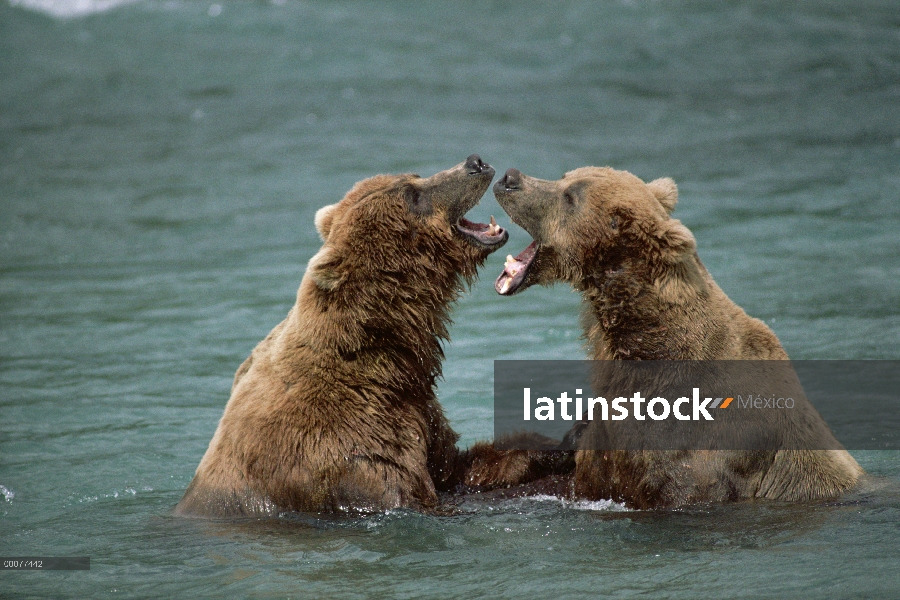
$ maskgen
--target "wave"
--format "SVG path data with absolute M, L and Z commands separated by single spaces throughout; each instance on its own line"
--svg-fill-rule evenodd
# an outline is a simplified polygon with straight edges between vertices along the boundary
M 71 18 L 84 16 L 109 10 L 116 7 L 136 2 L 139 0 L 9 0 L 10 5 L 43 13 L 58 18 Z

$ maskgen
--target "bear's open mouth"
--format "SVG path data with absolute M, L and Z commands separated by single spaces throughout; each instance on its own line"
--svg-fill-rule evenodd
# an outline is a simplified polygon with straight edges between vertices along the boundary
M 472 222 L 464 218 L 460 218 L 456 226 L 457 231 L 472 242 L 477 246 L 493 251 L 503 245 L 508 240 L 508 234 L 505 229 L 497 225 L 493 216 L 491 216 L 489 224 Z
M 504 270 L 495 282 L 495 290 L 501 295 L 511 295 L 517 291 L 523 283 L 527 274 L 537 255 L 537 242 L 534 241 L 515 257 L 509 255 L 506 260 Z

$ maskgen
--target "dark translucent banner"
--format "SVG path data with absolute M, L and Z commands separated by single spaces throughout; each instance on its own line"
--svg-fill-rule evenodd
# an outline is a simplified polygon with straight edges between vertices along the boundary
M 549 437 L 568 448 L 600 450 L 773 450 L 900 449 L 900 361 L 497 361 L 494 366 L 494 427 L 496 443 L 509 448 L 545 448 Z

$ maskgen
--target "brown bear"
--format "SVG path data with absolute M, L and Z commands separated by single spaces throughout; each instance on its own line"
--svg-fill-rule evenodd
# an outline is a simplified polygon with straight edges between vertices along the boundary
M 586 167 L 571 171 L 558 181 L 539 180 L 511 168 L 494 186 L 495 196 L 505 211 L 534 238 L 532 243 L 516 257 L 510 256 L 494 287 L 502 295 L 512 295 L 532 285 L 566 281 L 582 293 L 584 334 L 590 359 L 679 361 L 784 360 L 788 358 L 777 337 L 763 322 L 749 316 L 720 290 L 697 256 L 695 238 L 681 222 L 670 217 L 679 196 L 675 184 L 669 177 L 646 183 L 630 173 L 609 168 Z M 574 494 L 587 499 L 611 498 L 636 508 L 671 507 L 694 503 L 758 498 L 802 500 L 834 497 L 855 485 L 863 471 L 852 457 L 837 444 L 821 417 L 806 415 L 808 429 L 835 445 L 805 445 L 802 438 L 788 449 L 759 451 L 737 450 L 589 450 L 577 442 Z M 607 421 L 594 421 L 584 427 L 582 440 L 606 435 Z M 778 431 L 785 438 L 806 433 Z M 771 426 L 784 429 L 789 427 L 780 423 Z
M 200 516 L 272 516 L 284 511 L 323 512 L 378 511 L 399 507 L 427 509 L 438 504 L 438 491 L 453 488 L 463 476 L 464 461 L 455 445 L 457 436 L 451 429 L 435 396 L 435 382 L 441 373 L 442 341 L 448 339 L 449 309 L 486 257 L 505 243 L 509 234 L 495 224 L 472 223 L 462 216 L 478 202 L 493 178 L 494 170 L 474 154 L 463 163 L 425 179 L 413 174 L 376 176 L 357 183 L 339 203 L 318 210 L 314 223 L 324 243 L 320 251 L 310 260 L 292 309 L 236 371 L 229 402 L 196 474 L 175 510 L 176 514 Z

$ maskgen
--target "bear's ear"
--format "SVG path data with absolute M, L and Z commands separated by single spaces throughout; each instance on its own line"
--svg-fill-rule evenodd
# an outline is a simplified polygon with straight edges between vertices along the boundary
M 661 224 L 658 236 L 660 240 L 660 244 L 664 257 L 672 262 L 679 262 L 691 254 L 696 250 L 696 241 L 692 233 L 679 220 L 673 219 L 669 219 Z
M 677 187 L 673 179 L 667 177 L 657 179 L 647 184 L 654 196 L 662 205 L 668 213 L 672 212 L 678 201 L 678 194 Z
M 660 300 L 673 304 L 689 304 L 696 295 L 703 292 L 707 287 L 701 272 L 697 267 L 697 263 L 691 259 L 696 249 L 696 242 L 692 233 L 678 220 L 670 219 L 662 223 L 659 235 L 660 241 L 660 246 L 665 267 L 656 283 Z
M 338 204 L 333 204 L 321 208 L 316 212 L 314 220 L 316 228 L 322 240 L 327 241 L 331 228 L 334 210 Z
M 334 252 L 327 246 L 323 246 L 316 255 L 311 258 L 307 266 L 307 272 L 312 278 L 320 289 L 327 291 L 331 291 L 337 288 L 342 282 L 344 278 L 339 268 L 340 261 L 334 257 Z

